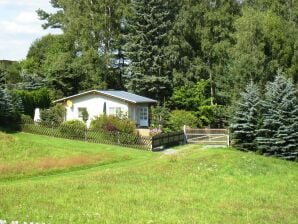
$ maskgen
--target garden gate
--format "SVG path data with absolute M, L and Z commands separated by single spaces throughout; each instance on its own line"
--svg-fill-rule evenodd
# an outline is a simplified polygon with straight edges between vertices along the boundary
M 212 145 L 224 145 L 229 146 L 230 144 L 229 132 L 228 129 L 196 129 L 184 127 L 184 133 L 187 140 L 187 143 L 199 144 Z

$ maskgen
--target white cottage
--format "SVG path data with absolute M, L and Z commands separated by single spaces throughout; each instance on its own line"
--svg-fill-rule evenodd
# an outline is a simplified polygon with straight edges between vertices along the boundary
M 91 90 L 86 92 L 81 93 L 54 101 L 54 103 L 64 103 L 66 110 L 66 116 L 64 120 L 83 119 L 83 111 L 87 111 L 89 116 L 88 117 L 87 124 L 89 125 L 92 119 L 97 116 L 104 114 L 110 115 L 127 114 L 129 118 L 135 122 L 138 127 L 149 127 L 149 106 L 157 102 L 155 100 L 124 91 L 117 91 L 111 90 L 103 91 L 95 90 Z

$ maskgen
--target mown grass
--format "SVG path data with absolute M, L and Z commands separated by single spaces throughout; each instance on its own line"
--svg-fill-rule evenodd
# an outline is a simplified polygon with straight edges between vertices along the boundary
M 132 150 L 124 150 L 120 147 L 109 145 L 100 145 L 54 138 L 45 137 L 22 133 L 11 135 L 0 132 L 0 178 L 11 179 L 20 178 L 25 176 L 54 174 L 54 173 L 74 170 L 112 163 L 119 162 L 132 159 L 138 155 L 138 153 L 132 152 Z M 142 157 L 144 153 L 139 152 Z M 151 155 L 148 152 L 147 155 Z
M 0 181 L 0 219 L 52 223 L 217 223 L 298 223 L 298 218 L 298 164 L 294 163 L 237 151 L 233 149 L 216 148 L 204 150 L 196 146 L 182 146 L 176 155 L 167 155 L 120 148 L 110 149 L 97 145 L 99 151 L 108 152 L 115 154 L 127 153 L 131 159 L 86 169 L 60 173 L 56 175 L 40 176 L 8 181 Z M 87 144 L 74 141 L 54 140 L 50 138 L 23 134 L 18 134 L 14 136 L 25 141 L 32 141 L 37 144 L 47 142 L 49 148 L 52 144 L 57 146 L 62 144 L 65 150 L 73 150 L 73 145 L 82 144 L 83 150 L 92 151 L 97 149 L 89 149 L 95 144 Z

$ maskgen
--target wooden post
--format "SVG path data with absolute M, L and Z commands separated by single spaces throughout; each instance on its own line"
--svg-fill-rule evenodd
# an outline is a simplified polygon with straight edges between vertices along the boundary
M 120 132 L 118 130 L 117 135 L 117 139 L 119 145 L 120 143 L 120 137 L 119 139 Z
M 230 144 L 230 141 L 229 130 L 228 128 L 227 141 L 227 145 L 229 148 Z
M 187 138 L 186 125 L 184 125 L 183 129 L 184 133 L 185 143 L 187 143 Z

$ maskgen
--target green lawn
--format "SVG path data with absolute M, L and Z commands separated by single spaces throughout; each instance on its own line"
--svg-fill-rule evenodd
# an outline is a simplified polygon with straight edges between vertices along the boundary
M 48 158 L 52 165 L 36 171 L 40 166 L 36 165 L 31 169 L 25 169 L 21 175 L 15 171 L 8 171 L 0 177 L 0 219 L 52 223 L 213 223 L 298 223 L 298 164 L 241 152 L 233 149 L 217 148 L 203 149 L 198 146 L 186 146 L 180 147 L 176 155 L 167 155 L 112 146 L 92 144 L 21 133 L 11 135 L 0 134 L 0 166 L 4 167 L 23 163 L 38 164 Z M 59 164 L 80 156 L 90 158 L 82 163 L 66 163 L 69 165 L 55 167 L 55 161 Z

